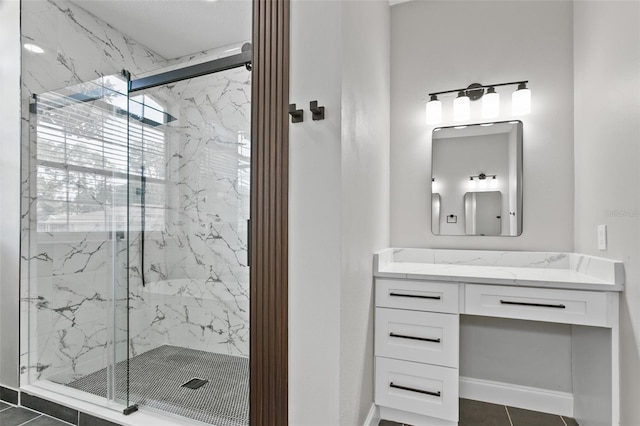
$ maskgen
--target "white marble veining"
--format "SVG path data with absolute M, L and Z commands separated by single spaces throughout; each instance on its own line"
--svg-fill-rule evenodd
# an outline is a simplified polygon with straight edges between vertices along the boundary
M 228 55 L 228 47 L 169 61 L 67 0 L 33 0 L 22 3 L 22 40 L 44 47 L 45 54 L 23 53 L 23 171 L 22 188 L 21 381 L 26 384 L 42 378 L 65 383 L 101 368 L 113 361 L 167 344 L 239 355 L 249 354 L 249 308 L 248 269 L 246 265 L 246 219 L 249 213 L 248 168 L 251 74 L 242 68 L 210 77 L 174 84 L 148 92 L 178 120 L 162 127 L 165 143 L 163 180 L 164 200 L 153 217 L 147 211 L 149 227 L 145 236 L 144 272 L 141 267 L 141 233 L 132 230 L 129 243 L 107 232 L 38 232 L 40 198 L 52 196 L 38 187 L 38 143 L 34 116 L 28 112 L 31 96 L 91 80 L 127 69 L 136 77 L 156 70 Z M 106 200 L 95 199 L 92 207 L 110 211 Z M 126 342 L 126 314 L 130 315 L 130 342 Z M 131 207 L 132 218 L 140 214 L 140 208 Z
M 457 282 L 489 284 L 517 285 L 535 287 L 578 289 L 601 291 L 622 291 L 624 282 L 624 266 L 622 262 L 574 253 L 459 250 L 413 249 L 391 248 L 379 252 L 374 255 L 374 277 L 421 279 Z
M 485 266 L 501 266 L 547 268 L 568 268 L 570 255 L 566 253 L 549 252 L 492 251 L 476 250 L 459 250 L 395 248 L 390 250 L 394 262 L 408 262 L 442 264 L 451 264 Z
M 145 240 L 145 281 L 149 284 L 143 289 L 140 303 L 152 307 L 153 319 L 139 322 L 146 325 L 140 332 L 134 331 L 133 345 L 136 351 L 138 342 L 148 342 L 150 335 L 161 336 L 165 343 L 186 346 L 196 349 L 249 356 L 248 283 L 246 221 L 249 215 L 248 134 L 250 127 L 250 73 L 241 68 L 196 80 L 181 82 L 163 90 L 162 95 L 171 107 L 170 113 L 178 119 L 167 126 L 166 139 L 167 143 L 164 223 L 161 228 L 147 233 Z
M 38 232 L 39 210 L 39 198 L 53 196 L 38 186 L 38 171 L 36 117 L 28 112 L 32 94 L 39 94 L 91 80 L 126 69 L 136 72 L 157 68 L 167 61 L 67 0 L 34 0 L 22 3 L 22 39 L 44 48 L 44 53 L 40 54 L 24 51 L 22 79 L 23 114 L 22 245 L 21 277 L 22 322 L 25 326 L 21 332 L 22 348 L 28 349 L 21 352 L 21 368 L 23 383 L 42 378 L 49 378 L 63 383 L 105 366 L 109 357 L 109 346 L 113 341 L 112 334 L 108 332 L 111 322 L 110 308 L 114 302 L 111 286 L 112 243 L 107 232 Z
M 625 279 L 623 262 L 613 261 L 609 259 L 581 254 L 572 253 L 570 259 L 570 264 L 569 269 L 577 272 L 578 273 L 589 275 L 608 282 L 611 282 L 622 285 Z

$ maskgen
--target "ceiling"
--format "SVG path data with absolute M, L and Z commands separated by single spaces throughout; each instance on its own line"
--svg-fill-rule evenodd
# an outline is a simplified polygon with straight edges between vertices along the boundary
M 171 59 L 214 48 L 251 40 L 252 12 L 252 0 L 71 0 L 76 4 L 167 59 Z

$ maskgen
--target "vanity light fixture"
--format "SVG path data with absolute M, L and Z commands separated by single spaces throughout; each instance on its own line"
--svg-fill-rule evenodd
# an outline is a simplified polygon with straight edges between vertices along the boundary
M 426 105 L 426 114 L 427 124 L 438 124 L 442 119 L 442 108 L 441 101 L 439 101 L 436 95 L 431 95 L 429 101 Z
M 519 83 L 518 88 L 512 95 L 512 110 L 513 114 L 518 116 L 523 115 L 529 114 L 531 109 L 531 91 L 526 87 L 526 82 L 521 82 L 523 83 Z
M 493 178 L 491 179 L 496 179 L 497 177 L 497 175 L 488 175 L 484 173 L 479 173 L 481 174 L 477 175 L 470 176 L 470 180 L 472 181 L 475 179 L 473 178 L 480 180 L 485 180 L 489 177 Z
M 440 181 L 436 181 L 436 177 L 432 177 L 431 186 L 431 192 L 434 193 L 439 193 L 440 191 L 441 182 Z
M 495 91 L 495 87 L 492 86 L 488 88 L 486 93 L 482 101 L 482 114 L 483 118 L 494 118 L 499 115 L 500 107 L 499 103 L 500 101 L 500 95 Z
M 470 99 L 465 90 L 460 90 L 458 93 L 458 97 L 454 100 L 453 105 L 453 112 L 455 121 L 464 121 L 470 119 Z
M 439 124 L 442 120 L 442 103 L 437 96 L 452 93 L 457 93 L 458 95 L 453 102 L 453 121 L 464 121 L 469 119 L 471 114 L 470 102 L 483 98 L 482 107 L 482 116 L 485 118 L 496 118 L 500 113 L 500 95 L 496 91 L 496 87 L 513 85 L 517 85 L 517 89 L 512 95 L 512 111 L 513 115 L 525 115 L 531 112 L 531 91 L 527 87 L 528 81 L 517 81 L 513 82 L 485 85 L 474 83 L 465 88 L 429 93 L 430 100 L 426 103 L 426 118 L 427 124 L 432 125 Z

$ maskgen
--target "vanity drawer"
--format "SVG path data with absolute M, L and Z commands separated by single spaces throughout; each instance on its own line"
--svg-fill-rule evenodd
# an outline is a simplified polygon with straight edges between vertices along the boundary
M 454 314 L 446 314 L 382 308 L 377 308 L 375 320 L 375 352 L 377 356 L 454 367 L 458 367 L 459 325 L 459 316 Z
M 382 279 L 378 278 L 376 281 L 376 306 L 401 309 L 451 313 L 458 313 L 458 283 L 444 283 L 436 282 Z
M 465 314 L 478 315 L 572 324 L 599 326 L 610 326 L 608 319 L 609 296 L 606 292 L 518 287 L 478 285 L 466 284 L 465 289 Z
M 379 405 L 452 421 L 458 421 L 458 370 L 450 368 L 397 360 L 376 356 L 375 402 Z

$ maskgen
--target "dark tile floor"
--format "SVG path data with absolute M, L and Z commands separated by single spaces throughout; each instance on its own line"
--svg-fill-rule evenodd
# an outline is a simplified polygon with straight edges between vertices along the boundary
M 460 399 L 460 417 L 459 426 L 580 426 L 574 419 L 555 415 L 499 405 L 464 399 Z M 0 402 L 0 426 L 69 426 L 70 424 L 21 407 L 16 407 Z M 384 420 L 380 420 L 379 426 L 399 426 L 402 424 Z
M 460 413 L 459 426 L 579 426 L 575 419 L 555 415 L 506 406 L 465 399 L 460 399 Z M 402 424 L 384 420 L 380 420 L 379 426 L 398 426 Z
M 19 426 L 23 425 L 30 426 L 69 426 L 69 424 L 61 421 L 21 407 L 16 407 L 0 402 L 0 426 Z

